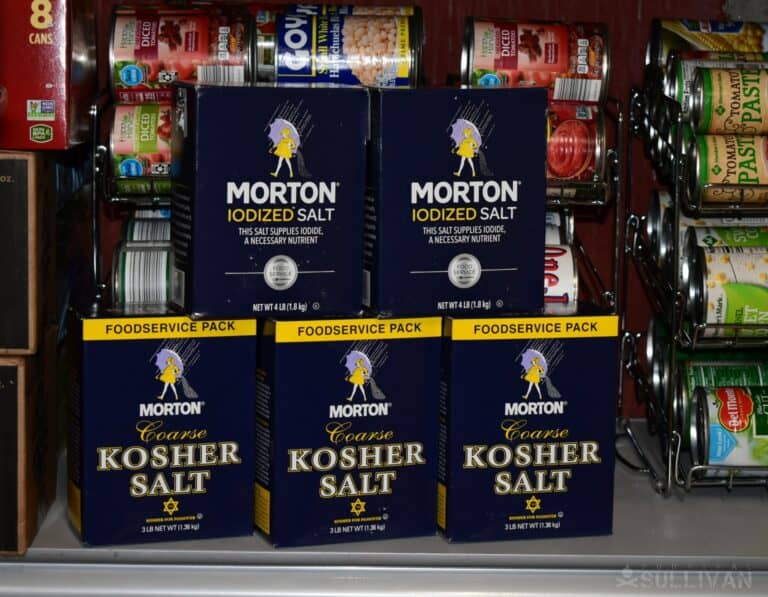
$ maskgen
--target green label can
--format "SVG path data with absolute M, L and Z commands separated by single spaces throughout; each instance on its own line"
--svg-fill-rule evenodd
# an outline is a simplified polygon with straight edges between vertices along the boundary
M 695 391 L 696 417 L 691 421 L 691 452 L 694 465 L 721 467 L 704 471 L 702 475 L 710 477 L 727 476 L 734 472 L 738 476 L 766 476 L 768 470 L 762 469 L 754 470 L 754 467 L 768 467 L 768 386 L 721 386 L 717 387 L 698 387 Z
M 752 67 L 721 69 L 697 68 L 692 87 L 690 114 L 693 127 L 697 133 L 724 134 L 741 134 L 754 135 L 768 132 L 768 106 L 765 102 L 768 91 L 768 71 Z

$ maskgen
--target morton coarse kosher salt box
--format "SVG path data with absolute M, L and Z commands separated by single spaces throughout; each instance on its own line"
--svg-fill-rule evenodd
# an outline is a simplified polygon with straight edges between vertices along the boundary
M 440 317 L 401 319 L 337 319 L 302 321 L 265 321 L 260 340 L 256 416 L 257 457 L 255 525 L 278 547 L 435 534 L 441 334 Z
M 79 319 L 80 326 L 72 324 L 70 334 L 79 345 L 73 353 L 73 381 L 70 403 L 68 507 L 71 522 L 85 543 L 93 545 L 175 540 L 250 534 L 253 527 L 254 416 L 256 333 L 256 320 L 192 320 L 186 317 L 107 317 Z
M 447 319 L 444 370 L 444 391 L 441 402 L 441 454 L 438 493 L 438 525 L 450 540 L 474 541 L 609 534 L 612 528 L 618 318 L 614 316 L 559 317 L 476 319 Z
M 362 261 L 366 147 L 369 131 L 369 93 L 363 88 L 276 86 L 230 87 L 181 85 L 176 88 L 173 131 L 173 194 L 172 236 L 176 262 L 173 277 L 173 302 L 185 312 L 216 316 L 295 316 L 357 315 L 362 309 Z
M 372 92 L 372 140 L 369 155 L 369 185 L 366 209 L 365 265 L 366 304 L 383 313 L 408 314 L 500 312 L 537 312 L 542 310 L 541 273 L 543 267 L 546 151 L 546 93 L 544 89 L 382 89 Z

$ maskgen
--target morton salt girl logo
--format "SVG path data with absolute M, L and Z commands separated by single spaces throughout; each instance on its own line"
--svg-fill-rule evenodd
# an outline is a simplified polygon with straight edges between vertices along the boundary
M 511 416 L 545 414 L 564 414 L 567 401 L 560 400 L 561 395 L 550 378 L 552 373 L 557 367 L 564 357 L 563 343 L 555 339 L 547 341 L 534 341 L 528 344 L 521 352 L 517 359 L 522 369 L 520 377 L 523 383 L 524 391 L 521 395 L 522 401 L 505 404 L 504 411 L 506 416 Z M 537 396 L 537 400 L 529 399 Z M 545 393 L 548 399 L 544 400 Z
M 389 358 L 386 344 L 379 341 L 369 341 L 367 342 L 355 342 L 347 351 L 341 361 L 344 368 L 344 379 L 350 386 L 349 393 L 344 399 L 344 404 L 329 405 L 329 418 L 346 418 L 370 416 L 388 416 L 392 403 L 386 401 L 386 395 L 375 381 L 375 375 Z M 370 396 L 374 401 L 368 402 Z
M 183 340 L 163 342 L 153 355 L 151 361 L 155 369 L 155 379 L 158 383 L 158 394 L 153 402 L 140 403 L 139 408 L 139 417 L 157 416 L 196 415 L 201 414 L 204 402 L 196 400 L 199 396 L 189 382 L 187 377 L 199 358 L 199 342 L 188 339 Z M 179 387 L 184 398 L 180 398 Z
M 311 175 L 305 166 L 303 156 L 300 150 L 302 143 L 302 132 L 290 119 L 281 116 L 273 118 L 267 127 L 270 144 L 269 153 L 274 155 L 277 159 L 274 170 L 270 173 L 272 177 L 277 177 L 284 165 L 287 170 L 288 178 L 294 178 L 294 160 L 300 177 L 308 179 Z M 307 113 L 299 122 L 304 136 L 308 137 L 312 129 L 309 125 L 310 119 Z

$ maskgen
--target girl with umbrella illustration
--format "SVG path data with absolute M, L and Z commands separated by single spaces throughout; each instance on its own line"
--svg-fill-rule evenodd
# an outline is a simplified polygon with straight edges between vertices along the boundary
M 169 386 L 170 386 L 177 401 L 179 398 L 176 388 L 176 384 L 181 371 L 173 357 L 169 355 L 165 362 L 165 365 L 156 377 L 160 381 L 164 383 L 164 387 L 162 393 L 157 399 L 163 400 Z
M 473 160 L 479 148 L 479 144 L 475 138 L 474 131 L 469 126 L 463 129 L 463 137 L 453 151 L 462 158 L 458 170 L 454 172 L 454 176 L 460 176 L 466 161 L 468 161 L 470 166 L 473 178 L 476 174 Z
M 521 378 L 529 383 L 526 393 L 523 396 L 524 400 L 528 398 L 532 388 L 535 387 L 540 401 L 542 398 L 542 394 L 540 388 L 540 384 L 545 373 L 544 369 L 541 365 L 538 357 L 534 357 L 531 362 L 529 368 L 525 370 Z
M 270 173 L 273 177 L 277 177 L 284 161 L 287 165 L 289 170 L 289 177 L 293 179 L 293 170 L 291 162 L 295 152 L 298 148 L 297 144 L 294 140 L 290 129 L 286 127 L 281 130 L 281 137 L 271 150 L 271 152 L 278 157 L 278 163 L 275 171 Z
M 528 388 L 522 398 L 527 400 L 534 387 L 541 401 L 543 398 L 540 384 L 544 383 L 549 397 L 555 399 L 561 397 L 560 393 L 550 380 L 549 377 L 551 367 L 556 365 L 559 361 L 555 353 L 551 350 L 547 353 L 543 347 L 541 351 L 531 348 L 527 348 L 523 352 L 520 358 L 522 367 L 524 371 L 520 378 L 528 382 Z M 546 362 L 549 357 L 550 363 Z M 548 355 L 546 358 L 544 354 Z
M 346 381 L 353 385 L 352 391 L 349 397 L 346 398 L 347 401 L 352 401 L 356 392 L 359 389 L 362 394 L 363 400 L 367 401 L 364 385 L 366 382 L 370 374 L 370 370 L 366 366 L 364 359 L 360 356 L 354 360 L 354 367 L 350 374 L 346 377 Z

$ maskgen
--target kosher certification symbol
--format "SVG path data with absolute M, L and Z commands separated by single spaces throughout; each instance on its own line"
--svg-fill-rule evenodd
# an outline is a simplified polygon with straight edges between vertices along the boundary
M 467 253 L 462 253 L 454 257 L 450 262 L 448 268 L 448 273 L 449 279 L 454 286 L 461 289 L 465 289 L 473 287 L 479 280 L 481 276 L 482 270 L 479 260 L 474 255 Z
M 298 267 L 295 261 L 290 257 L 286 255 L 276 255 L 269 259 L 265 264 L 263 273 L 266 284 L 271 288 L 278 291 L 286 290 L 292 287 L 298 278 Z

